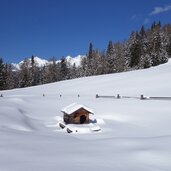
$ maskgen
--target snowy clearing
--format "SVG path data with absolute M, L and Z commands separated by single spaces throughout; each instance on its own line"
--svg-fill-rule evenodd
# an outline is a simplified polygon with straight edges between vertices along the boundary
M 78 171 L 82 170 L 89 171 L 97 170 L 102 171 L 106 170 L 127 171 L 148 171 L 171 170 L 171 100 L 150 100 L 128 99 L 95 98 L 96 94 L 132 96 L 138 97 L 142 94 L 147 97 L 152 96 L 161 97 L 171 97 L 171 60 L 166 64 L 148 69 L 122 73 L 89 77 L 83 78 L 27 88 L 5 91 L 1 91 L 4 97 L 0 97 L 0 170 L 5 171 L 21 171 L 25 170 L 30 171 L 54 171 L 58 170 L 63 171 L 71 170 Z M 81 127 L 82 132 L 69 134 L 65 131 L 59 128 L 58 121 L 62 119 L 63 115 L 60 109 L 75 102 L 85 105 L 93 109 L 98 125 L 101 129 L 101 132 L 87 131 L 86 126 Z

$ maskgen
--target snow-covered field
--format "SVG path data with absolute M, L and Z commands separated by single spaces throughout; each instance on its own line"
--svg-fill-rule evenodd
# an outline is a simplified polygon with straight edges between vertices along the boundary
M 118 93 L 122 96 L 140 97 L 140 93 L 146 96 L 171 96 L 171 59 L 168 63 L 153 68 L 123 73 L 98 76 L 83 78 L 28 88 L 5 91 L 1 91 L 4 97 L 0 97 L 0 171 L 66 171 L 70 170 L 77 171 L 89 171 L 93 170 L 104 171 L 148 171 L 171 170 L 171 100 L 141 100 L 134 98 L 121 99 L 103 98 L 95 98 L 95 94 L 104 95 L 117 95 Z M 57 126 L 57 122 L 62 116 L 61 109 L 74 102 L 81 103 L 93 109 L 101 130 L 100 132 L 90 132 L 82 131 L 82 133 L 73 133 L 69 134 Z

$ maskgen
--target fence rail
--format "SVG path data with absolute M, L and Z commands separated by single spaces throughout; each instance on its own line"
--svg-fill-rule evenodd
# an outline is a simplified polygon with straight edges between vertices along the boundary
M 171 100 L 171 97 L 148 97 L 152 100 Z
M 148 95 L 148 97 L 141 94 L 139 97 L 133 96 L 122 96 L 119 94 L 115 95 L 117 96 L 104 95 L 100 95 L 96 94 L 96 98 L 106 98 L 121 99 L 133 99 L 148 100 L 171 100 L 171 97 L 163 97 L 165 96 L 161 97 L 154 97 L 156 96 L 149 97 Z

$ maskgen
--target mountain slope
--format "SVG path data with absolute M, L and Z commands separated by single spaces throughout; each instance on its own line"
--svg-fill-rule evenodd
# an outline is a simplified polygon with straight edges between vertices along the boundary
M 167 62 L 169 63 L 148 69 L 122 73 L 82 78 L 27 88 L 5 91 L 1 91 L 4 97 L 0 99 L 0 131 L 1 135 L 0 148 L 0 170 L 14 171 L 31 170 L 35 171 L 58 170 L 91 170 L 118 170 L 122 171 L 131 170 L 147 171 L 166 170 L 171 170 L 171 165 L 170 161 L 171 155 L 171 109 L 170 107 L 171 101 L 167 100 L 140 100 L 136 98 L 115 99 L 109 98 L 95 98 L 95 94 L 104 95 L 114 95 L 118 94 L 126 96 L 138 97 L 142 94 L 149 96 L 171 96 L 171 82 L 169 79 L 171 76 L 171 61 Z M 61 109 L 74 102 L 84 104 L 94 110 L 97 123 L 101 128 L 102 131 L 96 133 L 80 132 L 69 134 L 62 130 L 57 125 L 57 121 L 62 118 Z

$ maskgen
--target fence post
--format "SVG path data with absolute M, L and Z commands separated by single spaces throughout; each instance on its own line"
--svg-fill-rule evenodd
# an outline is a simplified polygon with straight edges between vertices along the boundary
M 145 99 L 144 95 L 140 95 L 140 99 L 143 100 Z
M 120 99 L 120 95 L 118 93 L 117 95 L 117 99 Z

